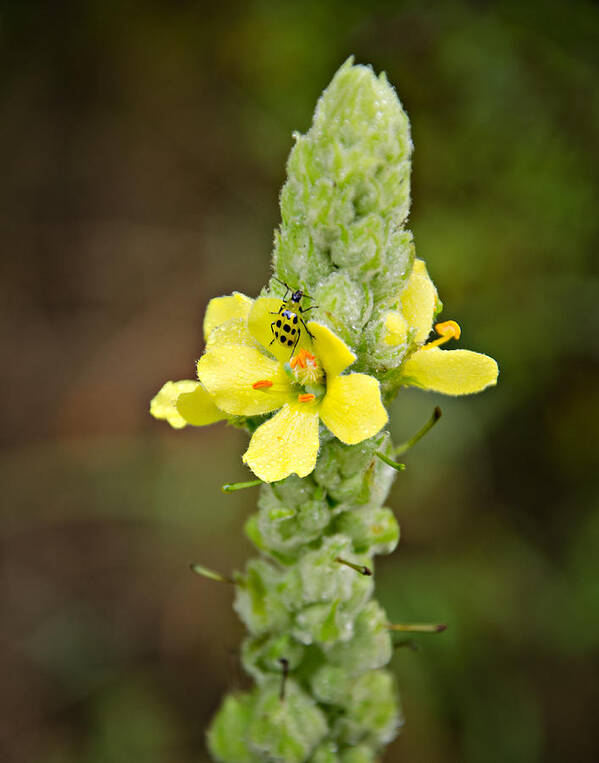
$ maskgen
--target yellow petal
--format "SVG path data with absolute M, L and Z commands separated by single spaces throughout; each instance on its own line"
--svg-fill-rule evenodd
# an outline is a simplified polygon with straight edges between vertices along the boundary
M 197 363 L 198 377 L 213 399 L 218 408 L 230 414 L 250 416 L 266 413 L 279 408 L 292 398 L 289 380 L 281 365 L 263 354 L 255 348 L 244 345 L 226 345 L 217 344 L 209 349 Z M 268 388 L 254 389 L 253 384 L 264 380 L 269 380 L 274 383 Z
M 248 327 L 250 332 L 256 340 L 282 363 L 286 363 L 297 350 L 303 348 L 313 353 L 312 344 L 310 338 L 301 322 L 301 313 L 290 309 L 298 318 L 297 323 L 286 321 L 280 314 L 281 309 L 285 309 L 284 304 L 280 298 L 260 297 L 254 303 L 248 317 Z M 290 327 L 286 334 L 285 344 L 281 343 L 282 334 L 281 329 L 286 325 Z M 291 331 L 300 332 L 296 347 L 295 341 L 298 336 L 297 332 L 291 335 Z M 281 320 L 281 327 L 277 328 L 276 324 L 277 320 Z M 277 340 L 274 331 L 279 330 L 279 337 Z M 292 341 L 291 346 L 286 342 Z
M 257 429 L 252 436 L 249 447 L 242 459 L 261 480 L 268 482 L 278 481 L 294 473 L 303 478 L 311 473 L 315 466 L 319 446 L 318 427 L 318 406 L 314 404 L 291 403 L 286 405 L 276 414 Z
M 356 444 L 376 434 L 387 422 L 388 416 L 381 400 L 379 383 L 374 377 L 359 373 L 353 373 L 348 375 L 335 377 L 327 381 L 327 391 L 320 410 L 320 417 L 327 427 L 338 439 L 347 444 Z
M 201 386 L 197 381 L 187 380 L 172 382 L 174 381 L 167 381 L 152 400 L 150 406 L 150 414 L 157 419 L 166 420 L 174 429 L 180 429 L 186 426 L 187 422 L 177 410 L 176 405 L 177 400 L 180 394 L 193 392 L 196 388 Z
M 384 323 L 385 331 L 384 342 L 388 345 L 393 346 L 397 346 L 406 342 L 408 334 L 408 326 L 405 319 L 402 314 L 396 311 L 391 311 L 385 316 Z
M 438 302 L 438 297 L 436 288 L 428 275 L 424 261 L 416 258 L 410 276 L 404 289 L 400 295 L 401 310 L 409 328 L 415 331 L 414 340 L 421 345 L 427 338 L 431 330 L 436 307 Z
M 314 337 L 314 353 L 325 370 L 327 377 L 331 378 L 338 375 L 356 360 L 356 357 L 342 340 L 327 327 L 316 322 L 312 321 L 307 325 Z
M 415 386 L 449 395 L 460 395 L 478 392 L 496 383 L 498 375 L 498 366 L 494 359 L 486 355 L 467 350 L 442 350 L 438 348 L 416 350 L 402 366 L 402 383 L 407 386 Z
M 234 318 L 215 327 L 206 338 L 206 349 L 212 348 L 215 344 L 241 344 L 253 346 L 257 346 L 255 341 L 249 331 L 247 325 L 247 318 Z
M 219 326 L 231 320 L 240 318 L 245 320 L 249 313 L 253 300 L 246 296 L 238 292 L 234 292 L 232 295 L 214 298 L 208 304 L 205 314 L 203 327 L 205 340 L 207 341 L 212 331 Z
M 207 391 L 198 382 L 195 389 L 190 392 L 182 392 L 178 397 L 176 401 L 176 410 L 186 423 L 196 426 L 201 426 L 208 425 L 226 418 L 223 412 L 217 408 Z

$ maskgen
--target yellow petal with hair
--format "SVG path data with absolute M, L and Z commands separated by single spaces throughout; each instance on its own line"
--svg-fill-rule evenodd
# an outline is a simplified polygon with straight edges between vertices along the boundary
M 292 398 L 290 382 L 281 365 L 267 357 L 254 347 L 232 344 L 215 344 L 201 357 L 197 364 L 198 377 L 219 408 L 229 414 L 249 416 L 262 414 L 278 409 Z M 273 382 L 270 387 L 254 389 L 253 384 L 264 380 Z
M 252 306 L 253 300 L 242 293 L 234 292 L 232 295 L 214 298 L 208 304 L 205 314 L 203 326 L 205 340 L 207 341 L 212 331 L 219 326 L 233 319 L 246 319 Z
M 486 355 L 467 350 L 444 350 L 437 348 L 426 349 L 422 348 L 411 355 L 402 367 L 402 384 L 406 386 L 415 386 L 448 395 L 462 395 L 476 393 L 497 382 L 498 366 L 494 359 Z
M 387 412 L 381 401 L 380 384 L 374 377 L 359 373 L 354 373 L 344 376 L 338 376 L 328 380 L 326 394 L 320 409 L 320 417 L 329 430 L 340 440 L 346 444 L 356 444 L 372 436 L 381 430 L 388 420 Z
M 170 381 L 166 382 L 152 400 L 150 406 L 150 412 L 153 417 L 160 420 L 166 420 L 174 429 L 180 429 L 186 426 L 188 422 L 181 416 L 176 407 L 176 403 L 180 394 L 193 392 L 200 385 L 197 381 L 189 380 L 175 381 L 177 382 Z
M 414 340 L 420 344 L 425 342 L 431 330 L 436 308 L 438 303 L 438 296 L 436 288 L 428 275 L 424 261 L 416 258 L 413 268 L 405 287 L 400 296 L 401 311 L 409 328 L 415 331 Z
M 293 342 L 291 346 L 280 343 L 281 329 L 276 327 L 276 321 L 280 319 L 283 327 L 286 320 L 280 315 L 279 311 L 283 304 L 281 298 L 261 297 L 255 300 L 248 317 L 248 328 L 254 339 L 277 358 L 283 364 L 290 360 L 291 356 L 302 347 L 308 351 L 313 352 L 311 340 L 300 320 L 301 316 L 298 310 L 292 311 L 298 314 L 298 324 L 289 324 L 290 330 L 299 331 L 299 338 L 296 346 L 295 341 L 298 335 L 288 332 L 289 341 Z M 274 330 L 279 330 L 279 339 L 275 338 Z
M 286 405 L 276 414 L 257 429 L 252 436 L 248 450 L 243 456 L 243 460 L 258 478 L 266 482 L 278 481 L 294 473 L 303 478 L 311 473 L 315 467 L 319 445 L 318 405 L 314 404 L 294 402 Z
M 238 344 L 256 346 L 256 343 L 249 331 L 247 327 L 247 318 L 233 318 L 215 327 L 206 338 L 206 349 L 210 349 L 217 344 Z
M 342 340 L 327 327 L 316 322 L 312 321 L 307 325 L 314 337 L 313 345 L 314 347 L 314 353 L 325 371 L 329 380 L 333 377 L 337 376 L 357 359 L 356 357 Z
M 217 408 L 207 391 L 197 382 L 195 389 L 189 392 L 184 391 L 178 397 L 176 401 L 176 407 L 177 411 L 186 423 L 195 426 L 203 426 L 211 424 L 226 418 L 225 414 Z

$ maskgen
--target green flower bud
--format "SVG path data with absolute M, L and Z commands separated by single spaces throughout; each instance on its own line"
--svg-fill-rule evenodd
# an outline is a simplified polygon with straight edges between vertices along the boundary
M 264 634 L 260 636 L 247 638 L 242 645 L 242 664 L 246 671 L 250 674 L 260 683 L 267 679 L 271 679 L 273 673 L 281 674 L 282 670 L 281 660 L 286 660 L 289 670 L 293 671 L 299 666 L 303 659 L 305 650 L 303 646 L 287 632 L 283 634 Z
M 257 635 L 271 631 L 282 631 L 290 624 L 290 616 L 282 604 L 277 587 L 282 578 L 282 574 L 271 564 L 264 560 L 258 559 L 249 562 L 243 583 L 236 586 L 236 595 L 234 603 L 234 607 L 250 632 Z
M 341 739 L 347 744 L 352 745 L 359 742 L 377 748 L 389 742 L 396 735 L 399 724 L 399 708 L 393 680 L 389 672 L 382 670 L 365 673 L 356 679 L 348 696 L 345 706 L 345 714 L 338 719 L 337 726 Z
M 319 746 L 312 757 L 310 759 L 309 763 L 339 763 L 340 759 L 337 753 L 337 745 L 332 741 L 327 741 Z
M 257 530 L 263 545 L 283 554 L 292 552 L 305 543 L 318 538 L 331 520 L 330 508 L 324 497 L 326 492 L 312 483 L 311 487 L 297 488 L 297 483 L 302 481 L 292 477 L 279 484 L 262 486 L 258 503 L 260 511 L 257 520 Z
M 297 639 L 306 644 L 318 643 L 323 645 L 336 642 L 341 639 L 346 639 L 351 636 L 353 627 L 351 615 L 343 609 L 340 601 L 336 600 L 331 603 L 314 604 L 305 608 L 296 617 L 292 633 Z
M 400 533 L 398 524 L 392 511 L 388 508 L 368 508 L 344 512 L 337 517 L 334 524 L 335 530 L 352 538 L 354 551 L 358 553 L 379 554 L 391 553 L 397 545 Z
M 358 745 L 360 746 L 350 748 L 341 754 L 340 763 L 375 763 L 376 759 L 376 754 L 373 749 L 365 745 Z
M 361 609 L 356 618 L 354 628 L 353 638 L 345 642 L 341 641 L 325 648 L 326 657 L 330 663 L 354 672 L 361 672 L 381 667 L 390 661 L 392 650 L 391 640 L 386 625 L 387 621 L 384 611 L 376 601 L 370 601 Z
M 328 729 L 328 724 L 325 716 L 310 697 L 291 678 L 286 683 L 284 699 L 280 697 L 280 681 L 274 679 L 265 683 L 257 690 L 255 704 L 247 729 L 247 736 L 250 748 L 254 753 L 262 756 L 259 760 L 277 763 L 303 763 L 326 734 Z
M 330 705 L 343 706 L 349 693 L 351 693 L 353 683 L 355 676 L 351 669 L 329 664 L 325 664 L 314 673 L 311 683 L 311 688 L 314 695 L 319 702 Z
M 260 758 L 249 749 L 247 742 L 247 732 L 253 711 L 254 697 L 249 694 L 232 694 L 226 697 L 213 720 L 207 735 L 208 746 L 213 757 L 222 763 L 260 763 Z
M 377 450 L 387 450 L 389 439 L 387 433 L 381 433 L 355 446 L 349 446 L 335 440 L 329 442 L 322 449 L 314 474 L 315 480 L 321 485 L 326 487 L 329 497 L 346 509 L 346 504 L 365 504 L 372 500 L 376 491 L 376 500 L 384 501 L 394 478 L 394 473 L 375 456 Z

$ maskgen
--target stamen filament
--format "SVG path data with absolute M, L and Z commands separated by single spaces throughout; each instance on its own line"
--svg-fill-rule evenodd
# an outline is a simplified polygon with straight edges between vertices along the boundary
M 297 400 L 298 398 L 298 402 L 303 403 L 311 402 L 315 400 L 316 398 L 314 394 L 310 393 L 305 393 L 303 394 L 299 394 Z
M 442 412 L 438 406 L 436 406 L 431 417 L 420 430 L 407 441 L 396 447 L 394 451 L 395 455 L 402 455 L 416 444 L 437 422 L 441 418 Z
M 368 567 L 364 565 L 360 565 L 346 560 L 340 557 L 336 557 L 334 561 L 347 566 L 364 576 L 372 576 L 372 571 Z
M 269 388 L 273 386 L 273 382 L 271 380 L 265 379 L 263 380 L 259 380 L 252 384 L 252 388 L 256 390 L 261 389 L 265 389 Z
M 445 631 L 447 628 L 447 624 L 386 624 L 387 630 L 394 631 L 428 633 L 437 633 Z
M 458 323 L 452 320 L 446 321 L 435 324 L 434 329 L 440 336 L 436 339 L 424 345 L 422 349 L 428 349 L 442 345 L 452 339 L 459 339 L 461 335 L 461 329 Z
M 302 347 L 297 354 L 291 358 L 290 363 L 291 368 L 294 369 L 299 365 L 300 367 L 305 369 L 307 366 L 307 360 L 316 362 L 316 357 Z
M 225 493 L 228 493 L 260 485 L 263 481 L 258 479 L 251 481 L 235 483 L 228 483 L 222 486 L 221 490 Z

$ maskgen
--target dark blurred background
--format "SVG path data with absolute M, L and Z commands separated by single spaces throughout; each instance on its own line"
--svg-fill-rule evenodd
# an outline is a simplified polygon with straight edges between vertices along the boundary
M 246 436 L 222 426 L 176 433 L 148 416 L 148 401 L 166 379 L 191 378 L 202 348 L 201 319 L 209 297 L 237 289 L 254 296 L 265 282 L 291 132 L 308 129 L 316 98 L 348 54 L 387 72 L 411 118 L 415 145 L 411 226 L 446 306 L 444 314 L 463 325 L 462 345 L 497 357 L 502 371 L 499 387 L 476 397 L 452 400 L 411 391 L 401 394 L 392 410 L 395 439 L 410 436 L 440 403 L 445 413 L 438 427 L 410 453 L 390 499 L 403 529 L 399 550 L 377 564 L 378 593 L 392 620 L 448 622 L 444 635 L 420 638 L 421 650 L 398 649 L 393 661 L 407 719 L 405 730 L 384 756 L 387 763 L 597 761 L 598 680 L 591 663 L 599 640 L 598 505 L 599 351 L 597 248 L 599 241 L 599 7 L 585 2 L 280 2 L 134 2 L 90 0 L 69 5 L 28 1 L 0 3 L 1 322 L 3 357 L 1 480 L 4 501 L 1 531 L 0 759 L 12 763 L 186 763 L 207 761 L 203 732 L 221 697 L 235 679 L 234 651 L 242 636 L 228 588 L 194 577 L 186 566 L 194 559 L 227 573 L 253 554 L 241 527 L 255 505 L 256 491 L 222 496 L 220 485 L 250 476 L 239 462 Z

